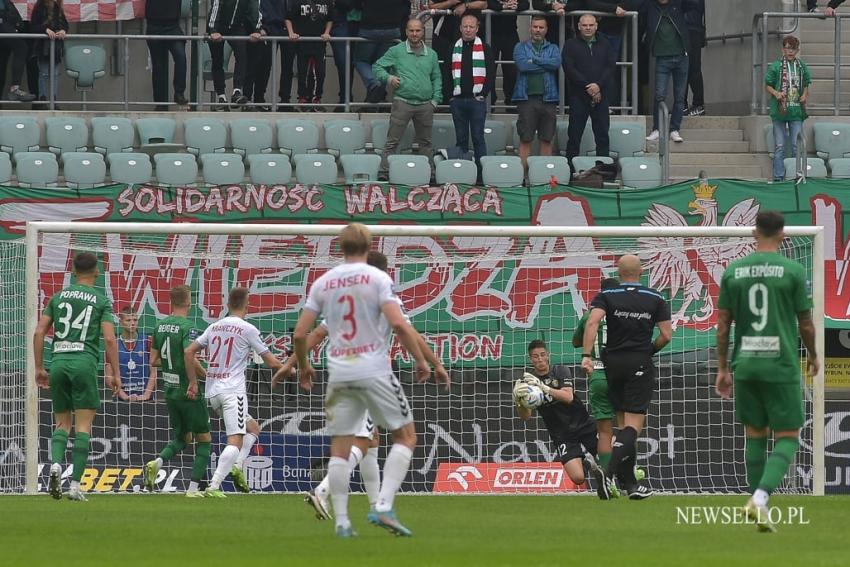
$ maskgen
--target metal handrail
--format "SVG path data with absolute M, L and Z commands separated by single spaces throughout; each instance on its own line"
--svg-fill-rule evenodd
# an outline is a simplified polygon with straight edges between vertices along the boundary
M 669 177 L 670 161 L 669 157 L 670 151 L 669 141 L 670 125 L 670 113 L 665 101 L 661 101 L 658 108 L 659 118 L 659 144 L 658 148 L 659 152 L 659 157 L 661 161 L 662 185 L 669 185 Z
M 723 34 L 706 37 L 706 42 L 720 41 L 724 44 L 727 40 L 738 39 L 745 39 L 753 37 L 751 32 L 739 32 L 741 33 L 729 34 L 723 33 Z M 768 35 L 774 35 L 778 37 L 794 33 L 799 27 L 799 21 L 797 18 L 793 18 L 794 23 L 788 30 L 780 29 L 768 32 Z M 800 4 L 800 0 L 794 0 L 794 4 L 792 10 L 787 14 L 801 13 Z M 826 17 L 822 15 L 819 17 L 823 18 Z
M 795 184 L 806 183 L 807 169 L 807 159 L 806 138 L 802 129 L 797 133 L 796 140 L 796 146 L 795 165 L 796 171 L 795 180 Z
M 827 20 L 823 14 L 803 12 L 794 13 L 788 12 L 764 12 L 753 16 L 751 37 L 753 41 L 752 57 L 751 114 L 767 114 L 767 103 L 766 92 L 764 88 L 764 77 L 768 66 L 767 41 L 759 41 L 766 37 L 765 31 L 771 18 L 785 18 L 789 17 Z M 832 111 L 835 116 L 839 115 L 840 107 L 841 55 L 841 32 L 842 28 L 841 19 L 850 18 L 850 14 L 836 12 L 833 18 L 834 34 L 834 62 L 827 64 L 817 64 L 807 65 L 811 68 L 821 67 L 826 68 L 833 67 L 833 90 Z

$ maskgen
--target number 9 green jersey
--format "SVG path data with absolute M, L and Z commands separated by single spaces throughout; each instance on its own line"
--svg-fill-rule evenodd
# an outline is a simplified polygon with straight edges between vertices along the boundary
M 757 252 L 731 264 L 723 274 L 718 302 L 718 308 L 730 311 L 735 322 L 734 335 L 734 352 L 732 364 L 736 380 L 757 380 L 776 383 L 800 382 L 800 365 L 797 314 L 812 309 L 811 286 L 802 265 L 777 253 Z
M 52 349 L 53 360 L 76 356 L 80 353 L 91 355 L 96 362 L 100 360 L 101 321 L 114 323 L 111 304 L 104 294 L 92 287 L 74 284 L 53 295 L 44 311 L 44 315 L 52 319 L 54 333 Z

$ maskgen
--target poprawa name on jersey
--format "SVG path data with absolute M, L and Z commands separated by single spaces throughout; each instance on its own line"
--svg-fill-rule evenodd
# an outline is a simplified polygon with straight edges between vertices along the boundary
M 85 301 L 91 303 L 97 303 L 97 295 L 78 290 L 64 290 L 60 292 L 59 297 L 61 299 L 77 299 Z

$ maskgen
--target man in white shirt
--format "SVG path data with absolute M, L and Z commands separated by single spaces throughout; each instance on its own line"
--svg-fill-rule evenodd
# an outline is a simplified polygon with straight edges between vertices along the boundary
M 242 287 L 232 289 L 228 298 L 228 315 L 212 325 L 185 350 L 186 370 L 189 386 L 187 394 L 192 400 L 197 393 L 197 377 L 195 373 L 194 358 L 201 349 L 208 349 L 208 365 L 206 375 L 205 394 L 209 404 L 223 419 L 227 436 L 227 445 L 219 457 L 215 473 L 205 493 L 206 497 L 225 497 L 219 486 L 230 471 L 236 484 L 245 484 L 240 469 L 234 468 L 243 445 L 243 438 L 248 431 L 248 423 L 254 419 L 248 414 L 245 378 L 245 372 L 252 351 L 262 358 L 263 362 L 275 371 L 283 365 L 271 353 L 260 337 L 260 332 L 255 326 L 245 321 L 247 310 L 249 289 Z
M 392 371 L 389 357 L 390 337 L 384 330 L 384 317 L 416 362 L 418 381 L 428 380 L 431 370 L 419 346 L 417 334 L 405 320 L 387 274 L 366 263 L 372 236 L 364 225 L 353 223 L 342 229 L 339 240 L 346 262 L 330 270 L 313 283 L 293 335 L 295 353 L 301 373 L 301 386 L 310 390 L 315 372 L 308 360 L 307 338 L 319 315 L 324 315 L 328 331 L 327 363 L 329 378 L 326 399 L 328 429 L 332 437 L 328 474 L 331 496 L 336 518 L 336 534 L 341 537 L 356 536 L 348 516 L 349 462 L 350 448 L 367 410 L 376 423 L 392 433 L 394 443 L 385 462 L 383 480 L 375 510 L 369 513 L 368 520 L 398 535 L 409 536 L 413 533 L 399 522 L 393 509 L 394 498 L 406 475 L 416 443 L 416 433 L 411 411 L 402 388 Z

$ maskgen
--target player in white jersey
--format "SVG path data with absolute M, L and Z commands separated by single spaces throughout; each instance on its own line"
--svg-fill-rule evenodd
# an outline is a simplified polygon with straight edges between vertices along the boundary
M 405 320 L 392 289 L 392 281 L 386 273 L 365 263 L 371 244 L 371 235 L 364 225 L 353 223 L 341 230 L 340 244 L 346 262 L 328 271 L 313 283 L 293 334 L 295 353 L 301 373 L 301 386 L 310 389 L 315 372 L 308 360 L 307 338 L 319 315 L 324 314 L 328 329 L 327 365 L 329 377 L 326 398 L 328 429 L 332 437 L 328 474 L 338 537 L 350 537 L 355 535 L 348 517 L 349 466 L 348 459 L 353 440 L 367 409 L 376 423 L 392 433 L 394 443 L 385 462 L 383 478 L 375 512 L 369 514 L 370 521 L 399 535 L 413 535 L 398 520 L 393 509 L 394 497 L 406 475 L 416 443 L 416 433 L 411 411 L 401 386 L 392 371 L 389 356 L 390 339 L 382 330 L 382 318 L 386 319 L 415 361 L 418 380 L 425 381 L 430 375 L 430 368 L 420 349 L 416 333 Z
M 208 365 L 206 375 L 205 394 L 211 408 L 217 412 L 224 421 L 227 438 L 227 445 L 219 457 L 215 473 L 205 493 L 206 497 L 225 497 L 219 486 L 230 471 L 234 482 L 243 492 L 248 487 L 240 468 L 235 466 L 243 446 L 243 438 L 250 428 L 258 433 L 259 428 L 252 427 L 249 422 L 253 420 L 248 412 L 245 379 L 245 373 L 252 351 L 262 358 L 263 362 L 277 372 L 282 365 L 263 342 L 258 329 L 244 319 L 247 312 L 249 289 L 242 287 L 232 289 L 228 298 L 228 316 L 209 326 L 206 331 L 186 348 L 185 353 L 187 377 L 189 381 L 188 395 L 193 398 L 197 393 L 197 379 L 193 362 L 196 354 L 203 349 L 208 349 Z
M 361 477 L 370 506 L 370 511 L 374 511 L 378 498 L 380 487 L 380 472 L 377 458 L 379 441 L 379 432 L 367 411 L 355 435 L 348 460 L 351 472 L 359 465 Z M 328 501 L 330 492 L 327 474 L 317 487 L 305 494 L 305 500 L 315 511 L 317 518 L 322 520 L 330 518 Z M 422 335 L 417 333 L 420 349 L 427 360 L 434 368 L 437 381 L 449 386 L 450 380 L 446 369 L 430 348 Z M 328 335 L 328 324 L 324 321 L 309 334 L 307 342 L 307 350 L 311 351 L 325 340 Z M 387 273 L 388 263 L 385 255 L 377 251 L 369 251 L 367 257 L 367 263 Z M 273 380 L 273 386 L 279 380 L 290 376 L 296 364 L 296 356 L 289 357 Z M 393 330 L 382 317 L 382 332 L 389 336 Z M 410 324 L 409 318 L 404 311 L 402 302 L 396 297 L 406 322 Z

